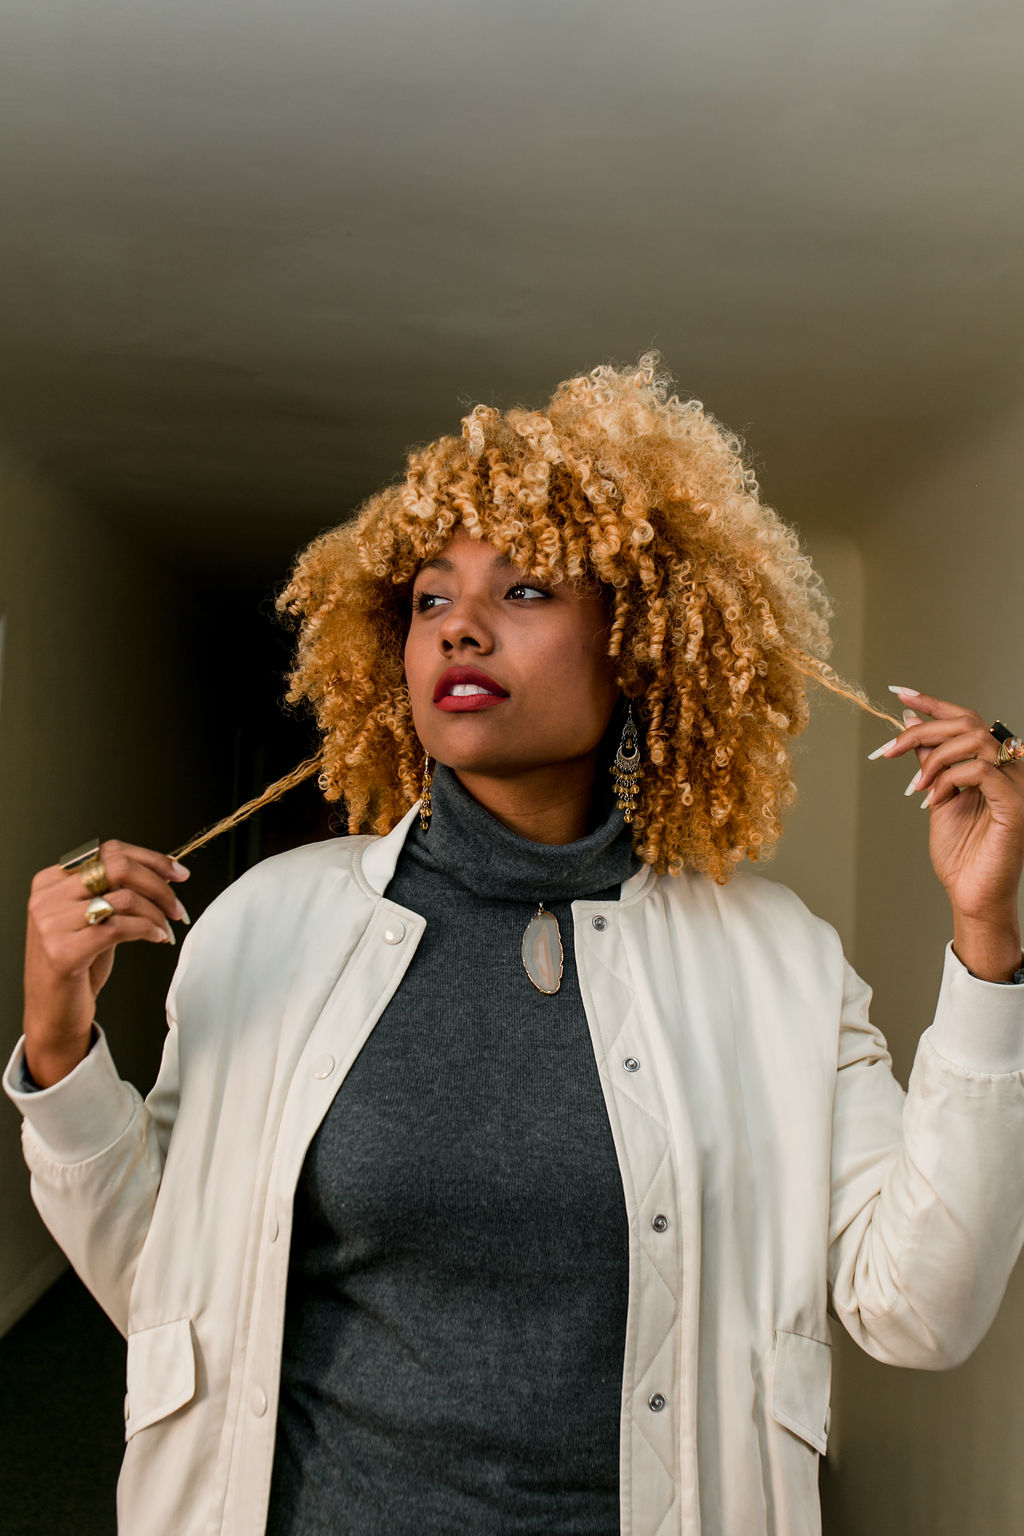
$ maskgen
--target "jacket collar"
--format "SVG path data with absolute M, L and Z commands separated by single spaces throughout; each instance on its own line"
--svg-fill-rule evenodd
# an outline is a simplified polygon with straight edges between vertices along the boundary
M 393 876 L 401 850 L 414 821 L 419 815 L 420 803 L 418 800 L 389 833 L 370 842 L 363 852 L 361 863 L 363 877 L 372 890 L 381 896 Z

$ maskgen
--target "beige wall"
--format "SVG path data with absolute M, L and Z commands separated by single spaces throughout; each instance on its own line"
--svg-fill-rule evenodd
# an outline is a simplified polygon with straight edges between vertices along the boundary
M 172 847 L 206 818 L 206 803 L 196 792 L 197 731 L 178 658 L 186 616 L 186 596 L 162 563 L 47 487 L 7 455 L 0 452 L 0 613 L 5 615 L 0 704 L 0 1047 L 5 1061 L 20 1032 L 22 950 L 25 902 L 32 872 L 91 834 L 115 835 L 161 847 Z M 0 1333 L 9 1326 L 59 1272 L 62 1261 L 31 1206 L 15 1110 L 4 1098 L 0 1113 Z M 148 1083 L 163 1035 L 161 999 L 174 957 L 168 946 L 134 946 L 120 957 L 101 1012 L 126 1075 Z
M 836 926 L 849 952 L 855 938 L 858 793 L 862 766 L 859 710 L 818 687 L 811 687 L 811 723 L 794 745 L 794 767 L 799 798 L 787 817 L 777 855 L 760 872 L 793 888 L 812 910 Z M 833 664 L 844 676 L 858 678 L 862 666 L 864 574 L 861 552 L 848 536 L 814 529 L 804 534 L 804 543 L 825 582 L 835 607 Z
M 866 576 L 864 681 L 877 698 L 891 682 L 934 691 L 1024 729 L 1016 574 L 1024 567 L 1024 524 L 1019 505 L 1019 465 L 1024 416 L 1024 406 L 935 460 L 930 474 L 874 514 L 862 544 Z M 1018 1453 L 1024 1432 L 1024 1272 L 1019 1266 L 989 1338 L 967 1364 L 943 1376 L 893 1370 L 871 1361 L 843 1338 L 838 1341 L 836 1408 L 838 1468 L 826 1488 L 826 1529 L 835 1536 L 1008 1536 L 1024 1528 L 1024 1475 Z M 927 815 L 902 793 L 914 767 L 863 760 L 888 732 L 863 722 L 858 885 L 853 959 L 875 986 L 875 1016 L 890 1040 L 898 1073 L 905 1082 L 919 1032 L 929 1021 L 940 972 L 942 946 L 950 935 L 948 906 L 927 862 Z

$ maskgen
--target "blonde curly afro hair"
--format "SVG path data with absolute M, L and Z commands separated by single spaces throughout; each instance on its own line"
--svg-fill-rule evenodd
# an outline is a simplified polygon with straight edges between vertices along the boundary
M 311 705 L 324 738 L 319 781 L 328 800 L 344 802 L 349 831 L 388 831 L 418 797 L 425 756 L 414 732 L 402 661 L 414 576 L 460 528 L 486 541 L 534 579 L 604 592 L 611 616 L 609 650 L 640 727 L 644 765 L 633 829 L 637 854 L 662 874 L 690 868 L 723 882 L 739 859 L 768 856 L 781 833 L 781 812 L 794 799 L 789 742 L 807 724 L 807 677 L 865 703 L 862 695 L 839 682 L 827 664 L 829 602 L 794 533 L 760 499 L 754 473 L 743 465 L 740 445 L 695 400 L 680 401 L 653 353 L 630 368 L 604 366 L 561 383 L 543 411 L 476 405 L 462 421 L 462 432 L 410 453 L 404 479 L 369 498 L 353 521 L 322 535 L 301 554 L 278 605 L 301 626 L 288 700 Z

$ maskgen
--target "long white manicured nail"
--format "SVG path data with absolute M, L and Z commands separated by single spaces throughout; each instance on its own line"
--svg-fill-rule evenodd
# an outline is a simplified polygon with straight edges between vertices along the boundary
M 888 685 L 888 691 L 898 695 L 920 696 L 919 691 L 912 688 L 901 685 Z
M 920 781 L 921 775 L 921 770 L 917 770 L 904 792 L 905 796 L 909 796 L 913 794 Z
M 190 871 L 178 861 L 174 860 L 172 864 L 173 873 L 181 879 L 185 879 L 189 877 Z
M 166 935 L 166 939 L 172 946 L 176 946 L 177 941 L 169 923 L 166 923 L 164 931 Z
M 931 803 L 933 793 L 933 789 L 929 791 L 921 801 L 921 808 L 925 809 L 929 807 Z
M 868 755 L 868 760 L 875 760 L 881 757 L 891 748 L 895 745 L 897 738 L 892 738 L 884 744 Z
M 902 716 L 905 725 L 911 725 L 915 723 L 920 723 L 923 717 L 918 714 L 914 711 L 910 709 L 903 709 Z
M 186 926 L 191 925 L 191 919 L 183 903 L 177 898 L 175 917 Z

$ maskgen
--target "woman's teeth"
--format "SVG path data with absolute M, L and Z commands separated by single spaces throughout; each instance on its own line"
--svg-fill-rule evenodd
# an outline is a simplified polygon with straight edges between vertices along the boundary
M 486 694 L 490 691 L 477 684 L 464 683 L 454 684 L 450 691 L 450 696 L 457 697 L 467 697 L 477 695 Z

